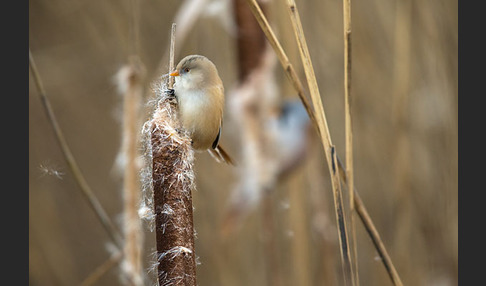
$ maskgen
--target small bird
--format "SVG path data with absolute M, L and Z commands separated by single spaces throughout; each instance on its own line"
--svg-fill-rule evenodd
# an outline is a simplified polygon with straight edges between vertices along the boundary
M 202 151 L 207 150 L 217 161 L 221 161 L 228 164 L 235 165 L 233 161 L 219 143 L 221 136 L 221 129 L 223 121 L 224 95 L 224 88 L 216 67 L 208 58 L 200 55 L 189 55 L 182 59 L 176 66 L 176 70 L 169 74 L 175 77 L 174 90 L 174 94 L 177 99 L 179 108 L 179 117 L 183 126 L 188 132 L 192 140 L 192 144 L 195 150 Z

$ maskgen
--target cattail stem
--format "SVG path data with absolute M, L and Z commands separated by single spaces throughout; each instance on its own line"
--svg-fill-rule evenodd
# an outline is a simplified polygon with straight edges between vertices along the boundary
M 153 116 L 151 130 L 152 162 L 153 208 L 154 206 L 157 258 L 158 285 L 196 285 L 196 269 L 194 245 L 194 238 L 192 192 L 194 188 L 194 175 L 193 170 L 194 152 L 191 145 L 191 140 L 187 135 L 179 133 L 180 126 L 177 120 L 176 100 L 170 97 L 161 98 L 158 107 Z

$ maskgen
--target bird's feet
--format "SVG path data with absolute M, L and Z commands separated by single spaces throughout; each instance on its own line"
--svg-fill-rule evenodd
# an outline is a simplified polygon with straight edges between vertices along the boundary
M 171 98 L 176 98 L 175 94 L 175 90 L 173 89 L 168 89 L 164 90 L 165 95 Z

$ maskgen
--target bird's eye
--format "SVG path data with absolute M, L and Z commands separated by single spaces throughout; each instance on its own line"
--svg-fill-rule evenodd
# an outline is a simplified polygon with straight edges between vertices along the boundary
M 186 73 L 190 71 L 190 69 L 189 68 L 185 68 L 184 71 L 185 73 L 186 71 Z

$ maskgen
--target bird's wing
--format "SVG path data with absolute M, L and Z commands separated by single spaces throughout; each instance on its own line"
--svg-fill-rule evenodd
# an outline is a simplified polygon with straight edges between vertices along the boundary
M 212 146 L 213 149 L 216 149 L 218 145 L 220 139 L 221 133 L 221 126 L 220 126 L 218 134 L 213 143 Z

